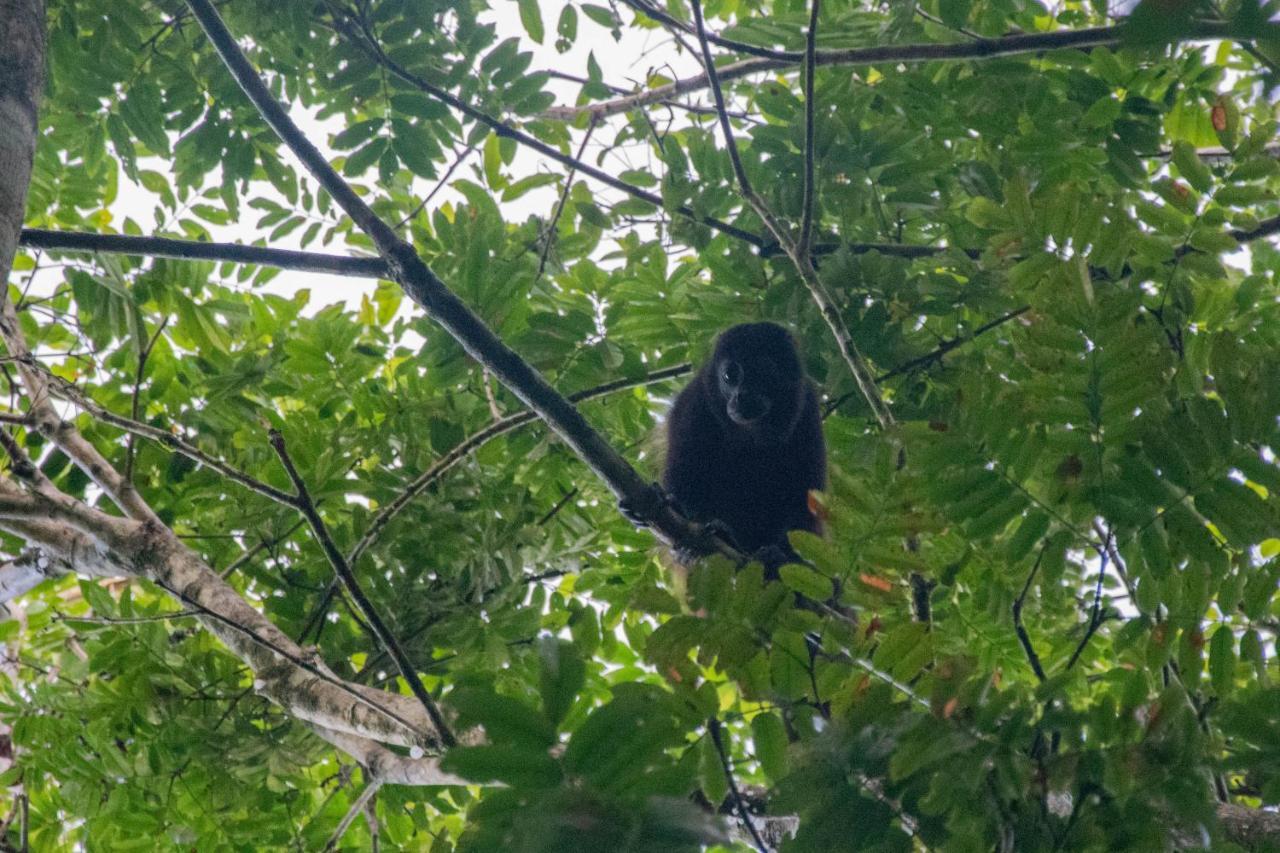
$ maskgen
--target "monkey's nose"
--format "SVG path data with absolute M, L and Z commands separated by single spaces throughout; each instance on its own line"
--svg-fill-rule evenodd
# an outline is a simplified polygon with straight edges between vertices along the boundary
M 762 398 L 746 395 L 740 395 L 730 401 L 728 407 L 728 413 L 733 421 L 742 425 L 750 425 L 760 420 L 769 410 L 768 401 Z

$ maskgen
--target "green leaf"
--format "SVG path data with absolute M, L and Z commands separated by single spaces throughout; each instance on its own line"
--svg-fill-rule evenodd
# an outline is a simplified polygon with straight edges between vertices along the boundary
M 490 740 L 495 743 L 513 743 L 524 749 L 544 749 L 556 741 L 555 731 L 547 719 L 523 701 L 479 688 L 461 688 L 449 694 L 448 703 L 458 714 L 458 722 L 460 726 L 482 725 Z
M 499 782 L 517 788 L 549 788 L 560 784 L 562 774 L 558 763 L 545 753 L 514 746 L 487 745 L 470 747 L 457 747 L 449 751 L 441 762 L 441 769 L 477 783 Z
M 767 778 L 775 784 L 788 774 L 789 762 L 787 751 L 788 743 L 784 725 L 778 716 L 770 712 L 759 712 L 751 719 L 752 741 L 754 748 L 754 754 Z
M 807 566 L 792 563 L 782 566 L 779 571 L 782 581 L 791 589 L 815 601 L 826 601 L 830 599 L 834 591 L 831 581 Z
M 539 638 L 537 645 L 540 667 L 540 689 L 545 714 L 553 724 L 562 721 L 582 688 L 585 677 L 585 665 L 575 646 L 567 641 L 549 637 Z
M 699 771 L 699 778 L 702 791 L 710 803 L 717 805 L 724 801 L 728 793 L 728 783 L 719 754 L 712 737 L 709 733 L 703 738 L 700 750 Z
M 519 15 L 525 31 L 534 42 L 541 44 L 543 40 L 545 33 L 538 0 L 518 0 Z
M 1209 169 L 1201 161 L 1194 145 L 1184 140 L 1179 140 L 1174 143 L 1172 154 L 1172 161 L 1184 178 L 1199 192 L 1208 193 L 1212 187 L 1213 176 Z
M 956 29 L 962 28 L 967 24 L 973 0 L 939 0 L 938 8 L 940 17 L 947 26 Z
M 1235 661 L 1234 648 L 1235 636 L 1229 625 L 1222 624 L 1216 629 L 1210 642 L 1209 655 L 1209 670 L 1211 683 L 1218 696 L 1227 696 L 1234 686 L 1234 667 Z

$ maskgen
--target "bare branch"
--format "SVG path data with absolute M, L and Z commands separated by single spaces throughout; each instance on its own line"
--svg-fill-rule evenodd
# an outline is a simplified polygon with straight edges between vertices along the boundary
M 222 262 L 259 265 L 304 272 L 313 272 L 367 278 L 385 278 L 389 276 L 386 264 L 381 258 L 369 258 L 248 246 L 230 243 L 204 242 L 156 237 L 145 237 L 27 228 L 22 230 L 19 245 L 29 248 L 80 253 L 120 254 L 169 258 L 181 260 Z
M 563 190 L 560 195 L 552 216 L 544 231 L 543 245 L 534 282 L 530 289 L 532 291 L 543 275 L 550 251 L 555 241 L 559 222 L 564 210 L 573 182 L 576 172 L 576 167 L 571 167 L 565 179 Z M 581 161 L 585 153 L 586 148 L 597 125 L 593 120 L 588 126 L 581 141 L 575 157 L 576 161 Z
M 269 434 L 270 442 L 280 459 L 297 492 L 296 506 L 306 519 L 331 565 L 372 630 L 376 638 L 396 664 L 415 697 L 422 703 L 446 747 L 453 747 L 457 742 L 448 724 L 435 701 L 427 691 L 411 662 L 364 592 L 346 560 L 333 540 L 288 452 L 283 436 L 279 431 L 273 429 Z
M 1121 43 L 1124 33 L 1123 25 L 1038 33 L 1020 34 L 955 43 L 927 43 L 821 50 L 816 52 L 816 64 L 822 66 L 847 66 L 910 63 L 953 60 L 979 60 L 1028 53 L 1036 53 L 1064 49 L 1085 49 L 1100 46 L 1112 47 Z M 703 73 L 612 100 L 581 106 L 559 106 L 543 111 L 543 118 L 572 122 L 584 113 L 596 118 L 605 118 L 710 87 L 711 82 L 707 74 Z M 729 64 L 718 70 L 721 81 L 735 80 L 757 73 L 791 68 L 804 60 L 804 51 L 775 51 L 772 56 L 754 58 Z M 1231 24 L 1219 21 L 1198 21 L 1178 38 L 1186 41 L 1230 37 Z
M 1022 610 L 1027 595 L 1037 574 L 1046 550 L 1042 547 L 1022 589 L 1012 605 L 1012 615 L 1016 634 L 1033 671 L 1039 681 L 1044 682 L 1047 677 L 1041 662 L 1021 619 Z
M 320 737 L 357 760 L 360 764 L 368 769 L 371 775 L 386 784 L 412 785 L 419 786 L 464 785 L 469 784 L 466 780 L 440 770 L 438 758 L 415 758 L 394 753 L 372 740 L 327 728 L 311 723 L 310 728 Z
M 347 830 L 356 817 L 362 812 L 382 785 L 384 781 L 370 772 L 371 779 L 367 782 L 365 787 L 352 803 L 347 812 L 341 820 L 330 837 L 324 848 L 325 851 L 336 850 Z
M 802 222 L 795 252 L 803 256 L 809 256 L 816 202 L 815 173 L 815 105 L 816 39 L 820 7 L 820 0 L 812 0 L 808 31 L 806 35 L 806 47 L 804 69 L 805 115 L 805 139 L 802 207 Z
M 759 853 L 769 853 L 770 849 L 762 839 L 747 808 L 735 778 L 729 756 L 724 743 L 719 720 L 713 717 L 708 720 L 707 729 L 717 753 L 730 791 L 730 795 L 738 812 L 741 822 L 747 831 Z

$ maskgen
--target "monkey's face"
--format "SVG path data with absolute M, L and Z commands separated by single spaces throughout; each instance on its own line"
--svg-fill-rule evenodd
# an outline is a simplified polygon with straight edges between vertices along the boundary
M 708 377 L 713 383 L 723 414 L 733 426 L 745 431 L 757 440 L 784 441 L 793 429 L 805 380 L 791 336 L 781 327 L 767 323 L 736 325 L 720 336 L 709 370 L 714 372 Z

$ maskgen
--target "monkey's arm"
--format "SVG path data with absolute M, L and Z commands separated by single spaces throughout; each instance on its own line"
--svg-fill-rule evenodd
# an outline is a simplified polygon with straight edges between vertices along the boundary
M 696 382 L 679 395 L 668 417 L 666 459 L 661 483 L 677 510 L 694 521 L 707 522 L 714 517 L 718 493 L 716 485 L 720 477 L 716 460 L 719 455 L 716 439 L 718 428 L 702 401 L 703 389 Z

